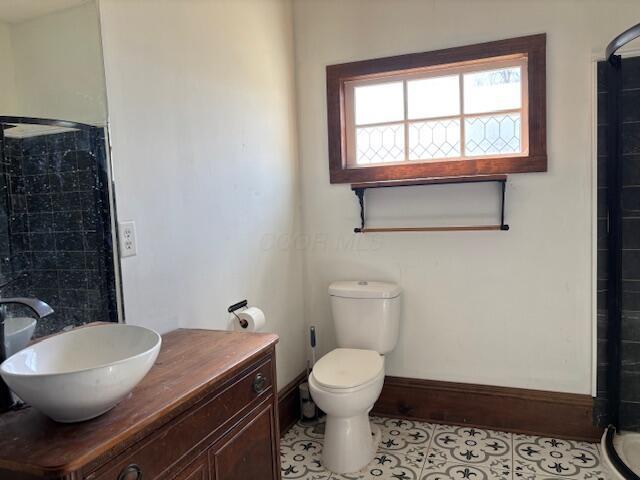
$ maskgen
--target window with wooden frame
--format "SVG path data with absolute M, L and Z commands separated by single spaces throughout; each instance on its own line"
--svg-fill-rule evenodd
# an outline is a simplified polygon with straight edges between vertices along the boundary
M 481 175 L 546 171 L 546 87 L 545 62 L 546 36 L 543 34 L 443 50 L 327 66 L 327 91 L 330 177 L 332 183 L 376 182 L 422 178 Z

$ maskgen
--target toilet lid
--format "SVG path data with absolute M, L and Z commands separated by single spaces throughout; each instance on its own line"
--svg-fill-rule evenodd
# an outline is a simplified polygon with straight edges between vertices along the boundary
M 370 350 L 352 349 L 338 348 L 328 353 L 317 362 L 313 368 L 313 375 L 316 381 L 322 385 L 331 388 L 353 388 L 364 384 L 372 380 L 380 373 L 383 368 L 383 359 L 376 351 Z

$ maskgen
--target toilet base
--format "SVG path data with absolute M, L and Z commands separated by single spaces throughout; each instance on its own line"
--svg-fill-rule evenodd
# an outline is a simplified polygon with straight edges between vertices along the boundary
M 351 473 L 359 471 L 373 460 L 381 437 L 381 433 L 379 427 L 375 425 L 371 426 L 369 419 L 368 412 L 352 417 L 335 417 L 327 414 L 322 459 L 323 467 L 335 473 Z

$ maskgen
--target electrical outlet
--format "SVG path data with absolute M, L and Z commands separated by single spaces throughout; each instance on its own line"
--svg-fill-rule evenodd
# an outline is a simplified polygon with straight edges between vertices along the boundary
M 135 223 L 131 220 L 126 222 L 119 222 L 119 238 L 120 256 L 123 258 L 137 255 L 137 248 L 135 230 Z

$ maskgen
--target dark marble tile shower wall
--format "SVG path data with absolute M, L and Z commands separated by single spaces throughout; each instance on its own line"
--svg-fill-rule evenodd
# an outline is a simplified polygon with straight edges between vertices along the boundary
M 11 255 L 10 245 L 9 226 L 10 211 L 9 206 L 9 189 L 7 176 L 3 173 L 9 170 L 9 164 L 2 152 L 2 143 L 0 143 L 0 272 L 6 272 L 11 270 L 11 265 L 10 261 Z
M 623 172 L 623 216 L 622 261 L 623 265 L 622 324 L 622 357 L 620 417 L 621 427 L 628 430 L 640 430 L 640 58 L 623 59 L 622 128 Z M 608 368 L 606 355 L 607 335 L 607 243 L 606 192 L 607 180 L 606 176 L 607 148 L 606 142 L 607 128 L 607 92 L 605 64 L 601 62 L 598 66 L 598 249 L 597 253 L 598 289 L 598 378 L 596 412 L 598 423 L 606 426 L 606 373 Z
M 38 323 L 37 336 L 59 331 L 65 327 L 95 321 L 117 321 L 117 315 L 108 201 L 104 138 L 103 130 L 97 129 L 60 133 L 21 138 L 5 138 L 5 179 L 8 189 L 4 197 L 8 207 L 8 224 L 10 276 L 3 270 L 3 277 L 20 277 L 2 293 L 6 296 L 10 295 L 35 296 L 50 304 L 56 313 Z M 0 251 L 3 245 L 0 228 Z

